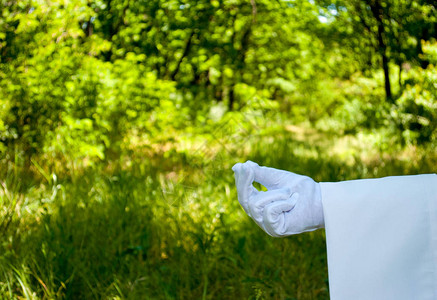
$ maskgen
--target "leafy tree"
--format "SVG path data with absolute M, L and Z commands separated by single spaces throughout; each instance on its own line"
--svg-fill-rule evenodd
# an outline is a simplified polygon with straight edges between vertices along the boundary
M 378 64 L 384 72 L 386 98 L 392 102 L 394 101 L 391 85 L 389 64 L 392 61 L 399 65 L 401 74 L 403 62 L 418 62 L 425 68 L 428 62 L 420 58 L 423 53 L 421 46 L 421 40 L 428 40 L 436 37 L 437 33 L 435 30 L 436 22 L 435 14 L 436 10 L 435 4 L 431 1 L 374 0 L 355 0 L 353 1 L 319 1 L 333 21 L 331 28 L 339 41 L 348 49 L 352 49 L 361 61 L 361 67 L 365 70 L 371 69 Z

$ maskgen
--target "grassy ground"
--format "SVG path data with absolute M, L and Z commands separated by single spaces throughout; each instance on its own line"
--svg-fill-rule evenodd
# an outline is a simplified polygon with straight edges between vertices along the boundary
M 261 164 L 284 169 L 311 176 L 318 181 L 334 181 L 379 176 L 434 172 L 437 160 L 435 153 L 411 148 L 389 153 L 379 150 L 370 142 L 371 136 L 351 137 L 338 137 L 296 127 L 289 126 L 283 130 L 272 132 L 271 137 L 251 135 L 232 137 L 241 143 L 220 138 L 206 144 L 186 146 L 191 151 L 181 152 L 167 150 L 156 156 L 134 153 L 122 164 L 111 163 L 65 173 L 57 171 L 57 177 L 34 163 L 32 177 L 12 163 L 6 163 L 2 170 L 0 196 L 1 206 L 0 233 L 2 237 L 0 247 L 0 298 L 11 299 L 300 299 L 328 299 L 328 281 L 324 234 L 323 230 L 281 239 L 271 238 L 260 230 L 244 213 L 237 201 L 231 166 L 236 162 L 251 159 Z

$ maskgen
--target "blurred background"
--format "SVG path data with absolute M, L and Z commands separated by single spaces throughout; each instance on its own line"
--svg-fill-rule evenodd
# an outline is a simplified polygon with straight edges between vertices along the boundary
M 234 163 L 248 160 L 306 175 L 318 181 L 334 181 L 407 174 L 436 172 L 437 164 L 437 6 L 435 1 L 371 0 L 334 1 L 316 0 L 198 0 L 194 1 L 158 0 L 86 0 L 20 1 L 0 0 L 0 298 L 9 299 L 329 299 L 324 230 L 281 239 L 269 238 L 244 213 L 238 204 L 231 167 Z

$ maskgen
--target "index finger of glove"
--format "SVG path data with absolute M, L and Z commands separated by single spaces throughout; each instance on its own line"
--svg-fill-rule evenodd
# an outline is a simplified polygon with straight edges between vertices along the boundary
M 251 161 L 248 161 L 244 164 L 254 170 L 254 181 L 255 181 L 263 185 L 268 189 L 275 189 L 279 188 L 283 185 L 284 177 L 293 175 L 293 173 L 282 170 L 277 169 L 268 167 L 260 166 L 256 163 Z

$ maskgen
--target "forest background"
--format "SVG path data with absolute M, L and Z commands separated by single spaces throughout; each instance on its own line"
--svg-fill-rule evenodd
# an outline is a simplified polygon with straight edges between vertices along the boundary
M 231 166 L 249 159 L 262 164 L 314 177 L 317 182 L 437 172 L 437 6 L 435 1 L 375 0 L 328 1 L 322 0 L 200 0 L 196 1 L 132 0 L 0 0 L 0 298 L 9 299 L 329 299 L 324 230 L 281 239 L 271 238 L 260 230 L 238 205 Z

